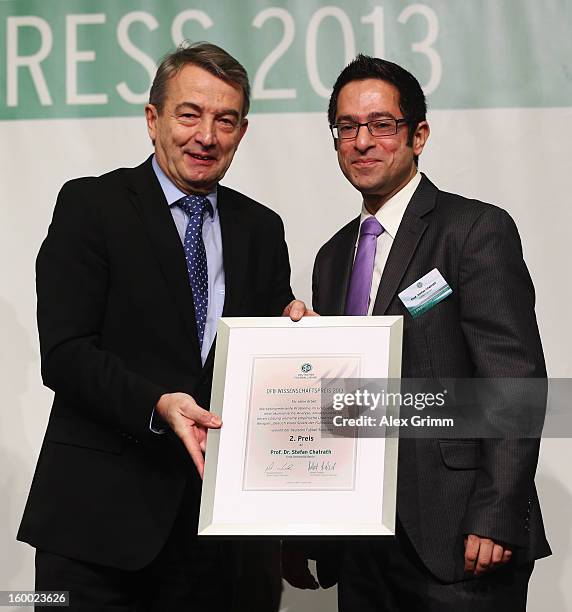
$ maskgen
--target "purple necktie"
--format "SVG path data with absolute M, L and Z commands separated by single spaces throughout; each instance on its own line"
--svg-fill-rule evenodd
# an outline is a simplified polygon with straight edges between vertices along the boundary
M 354 262 L 346 302 L 345 315 L 367 315 L 368 311 L 377 241 L 378 236 L 382 234 L 384 229 L 377 219 L 372 216 L 366 219 L 361 225 L 357 251 Z

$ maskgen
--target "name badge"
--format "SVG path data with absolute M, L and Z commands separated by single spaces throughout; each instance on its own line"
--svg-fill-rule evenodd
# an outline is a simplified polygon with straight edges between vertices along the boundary
M 450 295 L 453 291 L 438 270 L 434 269 L 397 295 L 401 300 L 413 318 L 418 317 Z

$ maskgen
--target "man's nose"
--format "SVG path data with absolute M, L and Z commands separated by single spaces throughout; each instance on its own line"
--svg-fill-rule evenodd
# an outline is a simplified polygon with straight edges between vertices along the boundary
M 369 131 L 367 125 L 360 125 L 354 143 L 355 148 L 361 151 L 367 150 L 369 148 L 375 145 L 375 140 Z
M 216 129 L 214 120 L 206 118 L 203 118 L 200 123 L 194 136 L 195 140 L 205 147 L 210 147 L 216 144 Z

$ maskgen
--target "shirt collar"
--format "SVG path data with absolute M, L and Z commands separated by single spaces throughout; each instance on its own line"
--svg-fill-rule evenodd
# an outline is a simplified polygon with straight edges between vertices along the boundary
M 153 155 L 152 162 L 152 166 L 169 206 L 171 206 L 180 199 L 188 195 L 183 192 L 170 180 L 161 168 L 158 163 L 155 155 Z M 206 195 L 213 208 L 213 219 L 217 216 L 217 187 L 213 191 Z
M 417 171 L 414 177 L 399 191 L 380 207 L 375 216 L 389 236 L 394 239 L 408 204 L 419 184 L 421 179 L 421 174 Z M 363 203 L 360 219 L 360 226 L 366 218 L 372 216 Z

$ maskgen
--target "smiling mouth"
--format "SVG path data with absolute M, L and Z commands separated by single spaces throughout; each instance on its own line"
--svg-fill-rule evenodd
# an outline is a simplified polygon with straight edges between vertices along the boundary
M 358 159 L 351 162 L 355 165 L 369 165 L 380 162 L 378 161 L 380 160 L 369 158 L 365 158 L 361 159 Z
M 212 156 L 207 155 L 203 155 L 192 153 L 188 153 L 186 154 L 196 160 L 204 162 L 208 162 L 215 161 L 216 158 Z

